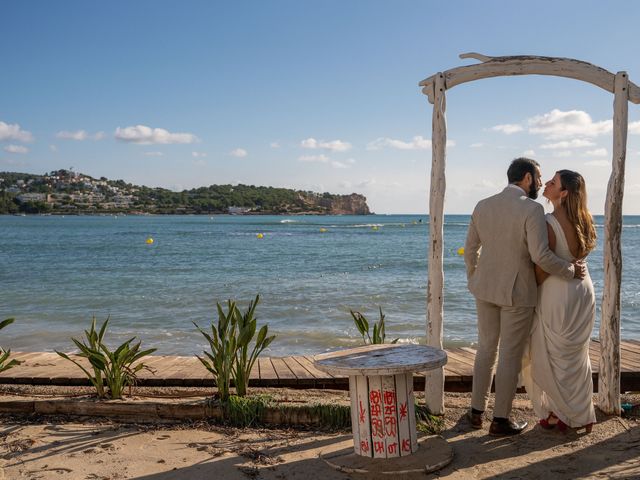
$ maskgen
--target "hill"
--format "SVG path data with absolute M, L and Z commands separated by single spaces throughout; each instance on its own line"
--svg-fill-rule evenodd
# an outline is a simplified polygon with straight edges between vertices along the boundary
M 365 215 L 371 213 L 364 197 L 359 194 L 343 195 L 250 185 L 214 185 L 176 192 L 166 189 L 134 185 L 121 180 L 110 180 L 104 177 L 97 179 L 84 174 L 66 170 L 58 170 L 42 175 L 0 171 L 0 214 L 22 213 L 83 214 L 119 213 L 140 214 L 217 214 L 224 213 L 247 214 L 348 214 Z

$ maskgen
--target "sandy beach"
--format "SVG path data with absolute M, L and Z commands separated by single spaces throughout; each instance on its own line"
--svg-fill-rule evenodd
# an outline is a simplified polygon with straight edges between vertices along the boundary
M 121 424 L 105 420 L 82 420 L 60 417 L 24 418 L 4 418 L 0 436 L 0 478 L 15 479 L 177 479 L 209 478 L 228 479 L 330 479 L 365 478 L 357 475 L 350 476 L 334 470 L 318 458 L 318 454 L 352 448 L 350 431 L 324 432 L 299 429 L 239 429 L 216 426 L 205 423 L 166 425 L 141 425 Z M 508 438 L 489 436 L 487 430 L 472 431 L 464 417 L 469 401 L 469 395 L 448 393 L 446 397 L 445 429 L 442 433 L 454 450 L 454 460 L 450 465 L 433 475 L 413 475 L 405 478 L 480 479 L 491 478 L 545 478 L 551 475 L 555 479 L 592 478 L 640 478 L 640 424 L 637 417 L 617 418 L 598 415 L 599 422 L 589 435 L 572 432 L 546 431 L 537 426 L 526 395 L 518 395 L 514 404 L 514 416 L 530 421 L 531 426 L 520 436 Z M 316 391 L 291 391 L 292 398 L 319 397 L 346 399 L 345 392 Z M 638 403 L 640 396 L 625 396 L 625 400 Z

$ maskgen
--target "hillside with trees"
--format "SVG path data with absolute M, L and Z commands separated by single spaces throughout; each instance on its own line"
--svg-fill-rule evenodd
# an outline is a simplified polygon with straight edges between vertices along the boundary
M 104 177 L 98 179 L 68 170 L 58 170 L 42 175 L 0 171 L 0 214 L 108 214 L 117 213 L 140 214 L 352 214 L 364 215 L 371 213 L 366 203 L 366 198 L 360 194 L 342 195 L 251 185 L 214 185 L 176 192 L 162 188 L 133 185 L 122 180 L 110 180 Z

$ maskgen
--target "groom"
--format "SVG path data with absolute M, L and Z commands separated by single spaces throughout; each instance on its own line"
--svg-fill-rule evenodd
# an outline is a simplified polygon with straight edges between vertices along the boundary
M 539 163 L 527 158 L 517 158 L 511 162 L 507 172 L 509 185 L 500 193 L 480 201 L 474 209 L 468 231 L 464 252 L 469 289 L 476 298 L 478 325 L 478 345 L 474 368 L 471 407 L 468 417 L 473 428 L 482 429 L 483 413 L 486 408 L 499 344 L 498 363 L 495 376 L 495 403 L 489 432 L 493 435 L 517 435 L 526 428 L 527 423 L 514 421 L 509 416 L 517 386 L 523 352 L 527 342 L 537 298 L 537 288 L 534 270 L 534 263 L 550 274 L 570 279 L 584 277 L 584 264 L 580 262 L 569 263 L 558 257 L 549 249 L 547 229 L 543 206 L 534 201 L 542 184 Z

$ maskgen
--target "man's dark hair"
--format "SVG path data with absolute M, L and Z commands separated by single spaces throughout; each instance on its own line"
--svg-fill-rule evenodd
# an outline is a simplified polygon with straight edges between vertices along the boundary
M 536 167 L 539 167 L 539 163 L 532 159 L 521 157 L 513 160 L 510 165 L 507 172 L 508 180 L 510 184 L 522 181 L 526 173 L 530 173 L 535 180 L 536 174 Z

